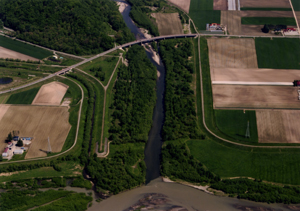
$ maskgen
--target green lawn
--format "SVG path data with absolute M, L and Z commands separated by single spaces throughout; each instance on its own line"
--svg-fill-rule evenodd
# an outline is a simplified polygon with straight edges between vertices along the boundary
M 211 171 L 222 177 L 235 177 L 242 176 L 256 178 L 279 183 L 299 185 L 300 183 L 300 174 L 299 170 L 300 166 L 300 154 L 299 150 L 283 152 L 278 151 L 259 150 L 251 149 L 251 148 L 243 150 L 227 146 L 216 142 L 210 139 L 204 140 L 192 140 L 187 142 L 191 153 Z
M 296 22 L 294 18 L 290 17 L 242 17 L 241 19 L 241 23 L 247 25 L 262 25 L 266 24 L 279 25 L 289 25 L 296 26 Z
M 105 74 L 105 80 L 103 81 L 102 82 L 104 86 L 107 85 L 107 84 L 112 73 L 117 63 L 118 59 L 117 57 L 100 57 L 92 61 L 79 66 L 79 70 L 80 69 L 94 76 L 96 76 L 96 71 L 92 72 L 93 71 L 89 71 L 93 68 L 102 68 L 102 72 L 106 73 Z M 98 78 L 99 80 L 101 79 L 99 78 Z
M 292 9 L 290 8 L 267 8 L 257 7 L 259 8 L 255 7 L 243 7 L 239 9 L 244 10 L 251 10 L 266 11 L 292 11 Z
M 38 59 L 42 59 L 51 55 L 52 55 L 52 52 L 49 51 L 44 49 L 27 44 L 19 41 L 15 40 L 2 36 L 0 36 L 0 46 L 14 51 L 19 52 L 24 54 Z
M 41 87 L 36 87 L 25 91 L 16 93 L 11 95 L 7 101 L 6 104 L 31 104 L 40 88 Z
M 245 113 L 241 110 L 215 110 L 216 124 L 219 130 L 227 135 L 235 139 L 240 140 L 254 142 L 258 142 L 257 126 L 256 122 L 256 118 L 255 111 L 252 111 L 246 110 Z M 245 138 L 247 127 L 248 122 L 249 120 L 250 138 Z
M 273 38 L 272 40 L 269 38 L 256 38 L 255 41 L 257 55 L 258 65 L 259 68 L 263 68 L 286 69 L 300 69 L 300 65 L 299 61 L 300 55 L 300 40 L 296 38 L 294 39 L 290 38 L 286 39 Z
M 300 11 L 300 1 L 298 0 L 291 0 L 293 5 L 294 10 L 296 11 Z

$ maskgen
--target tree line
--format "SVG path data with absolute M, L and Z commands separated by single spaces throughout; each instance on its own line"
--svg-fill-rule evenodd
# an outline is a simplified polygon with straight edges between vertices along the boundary
M 110 0 L 80 0 L 76 1 L 62 0 L 30 0 L 26 1 L 20 0 L 0 0 L 0 18 L 3 22 L 5 26 L 11 28 L 16 31 L 16 37 L 27 41 L 61 51 L 69 53 L 81 55 L 86 54 L 95 54 L 113 48 L 115 42 L 123 44 L 134 40 L 134 36 L 127 27 L 121 15 L 115 2 Z
M 162 133 L 164 140 L 174 140 L 182 138 L 205 138 L 200 133 L 197 123 L 195 107 L 195 97 L 194 92 L 191 88 L 191 84 L 193 79 L 193 75 L 194 70 L 193 63 L 188 59 L 192 59 L 193 51 L 191 39 L 180 39 L 180 41 L 176 40 L 170 40 L 160 41 L 160 54 L 166 69 L 166 77 L 165 106 L 165 120 Z

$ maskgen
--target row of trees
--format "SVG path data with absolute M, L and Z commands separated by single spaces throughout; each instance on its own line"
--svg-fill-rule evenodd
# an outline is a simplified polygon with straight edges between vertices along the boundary
M 166 40 L 160 42 L 160 53 L 166 69 L 166 80 L 165 103 L 165 120 L 163 128 L 163 140 L 174 140 L 182 138 L 197 138 L 201 137 L 196 119 L 195 102 L 195 97 L 194 92 L 191 88 L 191 83 L 193 79 L 193 63 L 189 59 L 192 55 L 192 44 L 190 39 L 180 39 L 180 41 L 176 40 Z
M 118 79 L 115 84 L 114 91 L 114 100 L 112 106 L 113 111 L 111 125 L 109 130 L 110 136 L 110 140 L 113 140 L 113 144 L 117 144 L 131 142 L 146 142 L 148 139 L 148 134 L 151 128 L 153 111 L 156 101 L 156 94 L 155 90 L 156 84 L 156 69 L 147 57 L 144 48 L 138 45 L 135 45 L 128 50 L 126 57 L 129 63 L 129 67 L 122 66 L 118 74 Z
M 75 54 L 95 54 L 114 47 L 114 42 L 121 44 L 134 40 L 134 36 L 126 26 L 121 14 L 119 12 L 116 3 L 110 0 L 81 0 L 77 1 L 59 0 L 27 0 L 29 1 L 17 0 L 13 1 L 7 0 L 0 0 L 0 18 L 4 23 L 4 25 L 15 30 L 17 32 L 16 36 L 21 39 L 57 50 Z

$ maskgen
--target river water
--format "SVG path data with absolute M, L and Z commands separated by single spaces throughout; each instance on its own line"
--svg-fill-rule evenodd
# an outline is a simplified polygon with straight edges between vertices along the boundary
M 135 204 L 147 194 L 163 194 L 165 199 L 164 208 L 159 210 L 168 210 L 177 207 L 184 208 L 188 210 L 224 211 L 247 210 L 269 210 L 279 211 L 294 210 L 287 206 L 282 204 L 273 204 L 259 203 L 233 198 L 215 196 L 185 185 L 168 182 L 163 182 L 160 176 L 160 170 L 159 166 L 162 141 L 161 134 L 164 118 L 164 110 L 163 101 L 165 86 L 165 69 L 159 58 L 154 59 L 156 54 L 152 51 L 146 51 L 148 57 L 157 68 L 158 72 L 157 87 L 157 100 L 153 115 L 153 125 L 149 133 L 149 138 L 145 150 L 145 162 L 147 167 L 146 180 L 146 185 L 115 195 L 99 203 L 95 203 L 87 210 L 92 211 L 102 211 L 114 210 L 112 211 L 124 210 Z M 126 4 L 126 6 L 122 13 L 125 22 L 130 29 L 135 35 L 137 40 L 144 37 L 139 29 L 133 22 L 129 16 L 130 7 L 125 1 L 117 1 Z

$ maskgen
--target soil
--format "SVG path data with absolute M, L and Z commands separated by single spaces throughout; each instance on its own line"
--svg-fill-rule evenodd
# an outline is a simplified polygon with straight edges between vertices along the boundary
M 255 45 L 254 39 L 250 38 L 242 39 L 215 38 L 214 38 L 208 39 L 210 67 L 213 68 L 258 68 L 257 61 Z
M 51 146 L 52 152 L 59 152 L 61 151 L 68 134 L 71 127 L 69 123 L 69 113 L 66 107 L 23 106 L 10 106 L 2 118 L 0 122 L 0 153 L 7 146 L 4 142 L 9 132 L 16 130 L 20 131 L 19 137 L 33 137 L 31 145 L 24 159 L 47 156 L 48 155 L 44 152 L 48 150 L 48 137 L 49 135 Z M 1 105 L 0 110 L 4 110 Z
M 8 105 L 0 104 L 0 122 L 1 120 L 7 111 L 9 109 L 10 105 Z
M 240 35 L 241 33 L 241 20 L 240 11 L 221 11 L 221 24 L 226 26 L 227 28 L 228 33 L 231 35 Z
M 152 15 L 156 20 L 156 21 L 160 35 L 167 35 L 178 34 L 182 34 L 183 32 L 183 31 L 180 19 L 178 13 L 153 13 Z
M 297 88 L 290 86 L 254 86 L 232 85 L 213 85 L 212 88 L 213 92 L 213 96 L 214 108 L 241 108 L 239 109 L 248 108 L 300 108 L 300 102 L 298 99 L 298 95 Z
M 282 35 L 277 35 L 270 33 L 264 33 L 260 30 L 265 26 L 263 25 L 241 25 L 242 31 L 242 35 L 259 36 L 280 36 Z M 286 26 L 289 28 L 296 28 L 296 26 Z
M 255 0 L 240 0 L 241 8 L 244 7 L 251 7 L 264 8 L 262 7 L 269 8 L 289 8 L 291 7 L 289 1 L 289 0 Z
M 256 113 L 257 123 L 259 142 L 262 143 L 300 143 L 300 132 L 299 128 L 300 124 L 299 120 L 300 116 L 300 110 L 257 110 Z
M 216 10 L 226 11 L 228 9 L 227 0 L 214 0 L 213 5 L 213 9 Z
M 241 17 L 294 17 L 292 11 L 261 11 L 250 10 L 248 11 L 240 11 Z
M 300 78 L 300 71 L 298 70 L 286 69 L 278 69 L 248 68 L 211 68 L 211 80 L 214 81 L 234 81 L 257 82 L 293 82 L 295 79 Z
M 52 82 L 42 86 L 36 96 L 32 103 L 32 105 L 60 105 L 61 102 L 68 88 L 68 86 L 62 83 L 58 82 Z
M 189 13 L 190 4 L 190 0 L 167 0 L 170 2 L 183 10 L 187 13 Z
M 29 60 L 34 61 L 38 61 L 40 60 L 30 56 L 28 56 L 24 54 L 4 48 L 0 46 L 0 58 L 4 58 L 4 59 L 8 58 L 13 59 L 19 59 L 25 61 Z

